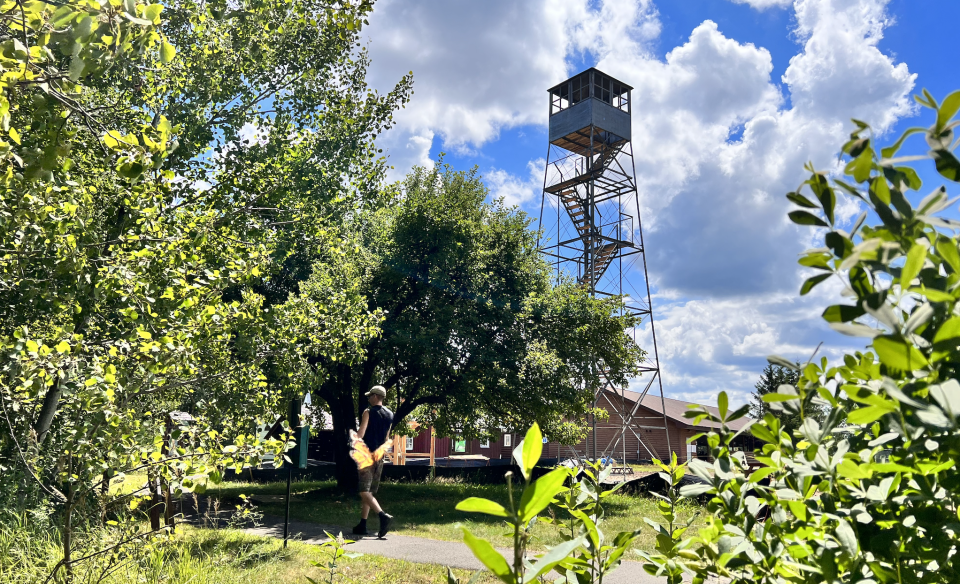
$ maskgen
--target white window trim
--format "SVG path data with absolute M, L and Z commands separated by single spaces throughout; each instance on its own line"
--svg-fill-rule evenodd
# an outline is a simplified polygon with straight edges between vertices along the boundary
M 503 445 L 506 447 L 511 447 L 512 445 L 512 435 L 508 433 L 503 435 Z
M 490 447 L 490 443 L 489 439 L 487 439 L 480 442 L 480 448 L 488 448 Z
M 412 452 L 414 448 L 414 438 L 411 436 L 407 436 L 405 440 L 405 451 L 410 452 Z
M 453 447 L 452 449 L 454 453 L 466 453 L 467 447 L 467 441 L 462 438 L 453 438 Z M 463 450 L 457 450 L 457 442 L 463 442 L 464 447 Z

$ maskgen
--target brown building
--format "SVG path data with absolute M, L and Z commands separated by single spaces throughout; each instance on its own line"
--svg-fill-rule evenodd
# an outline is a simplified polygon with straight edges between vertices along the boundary
M 677 453 L 678 460 L 685 462 L 692 456 L 708 459 L 709 451 L 705 438 L 698 439 L 695 449 L 688 449 L 688 440 L 697 434 L 719 426 L 719 424 L 705 420 L 695 427 L 692 419 L 684 417 L 684 413 L 697 404 L 666 398 L 662 399 L 666 410 L 666 424 L 669 434 L 669 450 L 664 425 L 663 409 L 659 396 L 646 395 L 638 406 L 639 393 L 625 390 L 622 394 L 611 392 L 602 393 L 597 405 L 609 412 L 609 420 L 597 422 L 597 455 L 602 456 L 606 452 L 619 461 L 636 462 L 649 461 L 655 458 L 669 460 L 671 450 Z M 510 432 L 500 435 L 499 439 L 486 441 L 441 437 L 435 438 L 436 457 L 480 455 L 492 460 L 510 458 L 513 449 L 524 436 L 524 432 Z M 592 433 L 588 433 L 588 439 L 572 447 L 549 441 L 544 444 L 542 457 L 548 459 L 563 459 L 576 457 L 593 457 Z M 429 432 L 425 431 L 406 442 L 406 451 L 422 453 L 429 451 Z M 734 446 L 751 453 L 759 445 L 748 432 L 737 438 Z M 730 424 L 731 429 L 740 430 L 749 422 L 750 418 L 742 418 Z M 630 418 L 632 428 L 624 428 L 620 421 L 624 417 Z M 719 416 L 717 407 L 707 406 L 708 411 Z M 609 452 L 616 442 L 615 452 Z
M 669 460 L 671 451 L 676 452 L 679 461 L 686 462 L 690 457 L 709 458 L 709 451 L 705 438 L 700 438 L 693 449 L 688 449 L 688 440 L 697 434 L 719 425 L 705 420 L 696 426 L 683 414 L 696 404 L 668 398 L 662 399 L 666 410 L 666 424 L 669 434 L 669 449 L 664 424 L 663 408 L 659 396 L 646 395 L 638 405 L 640 394 L 627 390 L 621 394 L 609 391 L 602 393 L 596 404 L 609 412 L 608 420 L 597 422 L 597 456 L 610 455 L 618 461 L 645 462 L 658 458 L 665 461 Z M 495 440 L 463 440 L 457 437 L 436 437 L 434 443 L 434 456 L 438 459 L 465 457 L 475 458 L 474 463 L 482 465 L 482 457 L 488 460 L 509 460 L 515 446 L 524 438 L 525 430 L 501 433 Z M 588 432 L 587 439 L 571 448 L 549 440 L 544 444 L 542 458 L 560 460 L 577 457 L 593 457 L 592 432 Z M 400 439 L 394 448 L 414 455 L 407 460 L 428 458 L 430 450 L 430 429 L 424 429 L 418 435 Z M 311 458 L 332 461 L 332 431 L 324 431 L 311 442 Z M 736 438 L 735 447 L 750 453 L 761 444 L 747 432 Z M 750 418 L 742 418 L 730 424 L 732 429 L 739 430 L 749 422 Z M 630 428 L 624 428 L 621 421 L 624 417 L 631 421 Z M 717 407 L 707 406 L 707 410 L 719 416 Z
M 705 458 L 709 453 L 705 438 L 698 439 L 697 450 L 688 450 L 688 441 L 695 435 L 713 428 L 719 428 L 719 424 L 705 420 L 695 427 L 692 420 L 683 415 L 697 404 L 666 398 L 647 394 L 638 405 L 641 395 L 637 392 L 626 390 L 622 393 L 603 391 L 596 405 L 605 409 L 610 414 L 607 420 L 597 422 L 597 455 L 602 456 L 606 452 L 618 460 L 635 461 L 647 461 L 657 458 L 664 461 L 669 460 L 671 451 L 676 453 L 679 461 L 683 462 L 694 456 Z M 579 454 L 592 457 L 593 451 L 592 437 L 588 435 L 588 439 L 574 447 Z M 741 435 L 737 440 L 737 447 L 752 452 L 755 445 L 751 435 Z M 731 429 L 738 430 L 750 422 L 750 418 L 742 418 L 730 424 Z M 561 447 L 561 458 L 574 455 L 570 447 Z M 712 406 L 706 406 L 707 411 L 719 416 L 719 410 Z M 623 418 L 631 422 L 629 429 L 623 427 Z M 666 433 L 664 429 L 664 406 L 666 410 Z

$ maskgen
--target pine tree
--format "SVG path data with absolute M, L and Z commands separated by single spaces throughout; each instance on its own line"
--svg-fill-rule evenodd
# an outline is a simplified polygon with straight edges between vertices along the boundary
M 789 432 L 799 427 L 800 419 L 799 413 L 793 414 L 771 408 L 770 404 L 763 402 L 762 396 L 771 393 L 777 393 L 780 384 L 795 385 L 798 381 L 799 375 L 798 371 L 776 365 L 768 364 L 763 371 L 759 380 L 755 385 L 755 390 L 751 397 L 750 414 L 754 419 L 762 419 L 766 413 L 770 413 L 780 420 L 783 429 Z

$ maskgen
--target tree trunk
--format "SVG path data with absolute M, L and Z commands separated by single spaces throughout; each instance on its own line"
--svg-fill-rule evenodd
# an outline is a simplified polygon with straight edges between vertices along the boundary
M 34 427 L 37 438 L 38 447 L 42 448 L 43 444 L 52 425 L 55 415 L 58 411 L 63 389 L 62 384 L 62 379 L 60 377 L 47 392 L 44 397 L 41 409 Z
M 336 375 L 332 375 L 325 384 L 331 390 L 327 393 L 333 424 L 333 444 L 335 465 L 335 473 L 338 489 L 344 492 L 356 492 L 358 487 L 358 477 L 356 463 L 350 458 L 349 431 L 357 429 L 356 422 L 357 418 L 350 373 L 350 367 L 341 365 L 337 369 Z
M 63 543 L 63 563 L 65 571 L 65 577 L 64 581 L 70 584 L 73 580 L 72 555 L 73 516 L 75 497 L 75 491 L 73 483 L 70 483 L 67 492 L 67 501 L 64 508 L 64 523 L 62 543 Z

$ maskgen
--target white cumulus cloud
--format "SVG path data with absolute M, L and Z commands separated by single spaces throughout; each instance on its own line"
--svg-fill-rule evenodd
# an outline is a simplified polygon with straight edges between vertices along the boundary
M 823 353 L 834 356 L 856 344 L 839 338 L 817 320 L 832 287 L 801 299 L 796 295 L 804 276 L 796 265 L 797 254 L 812 243 L 814 233 L 787 222 L 785 193 L 795 189 L 804 178 L 803 164 L 810 161 L 823 170 L 835 169 L 837 152 L 856 117 L 884 130 L 912 111 L 908 98 L 916 76 L 877 47 L 890 23 L 885 0 L 794 0 L 796 51 L 781 79 L 773 79 L 773 58 L 766 48 L 731 38 L 709 19 L 693 29 L 686 41 L 659 58 L 650 50 L 661 29 L 655 4 L 644 0 L 584 0 L 464 3 L 384 0 L 378 4 L 370 26 L 375 79 L 384 86 L 412 68 L 416 95 L 386 140 L 394 165 L 428 162 L 430 145 L 439 138 L 444 148 L 472 152 L 482 161 L 485 146 L 498 139 L 502 129 L 532 125 L 543 129 L 547 125 L 546 89 L 572 74 L 574 59 L 594 60 L 598 68 L 632 85 L 633 148 L 650 277 L 653 285 L 666 393 L 694 400 L 712 399 L 723 389 L 743 398 L 752 389 L 767 354 L 781 352 L 792 358 L 807 357 L 820 340 L 829 340 Z M 485 174 L 493 195 L 527 208 L 539 201 L 543 162 L 534 159 L 518 177 L 498 168 Z M 837 213 L 845 221 L 860 211 L 855 203 L 843 202 Z M 775 0 L 742 0 L 758 9 L 792 4 Z
M 521 206 L 539 199 L 542 193 L 545 162 L 544 158 L 528 162 L 527 167 L 529 174 L 526 179 L 520 178 L 504 170 L 498 169 L 493 169 L 484 175 L 485 181 L 494 198 L 502 198 L 507 205 L 516 206 Z

